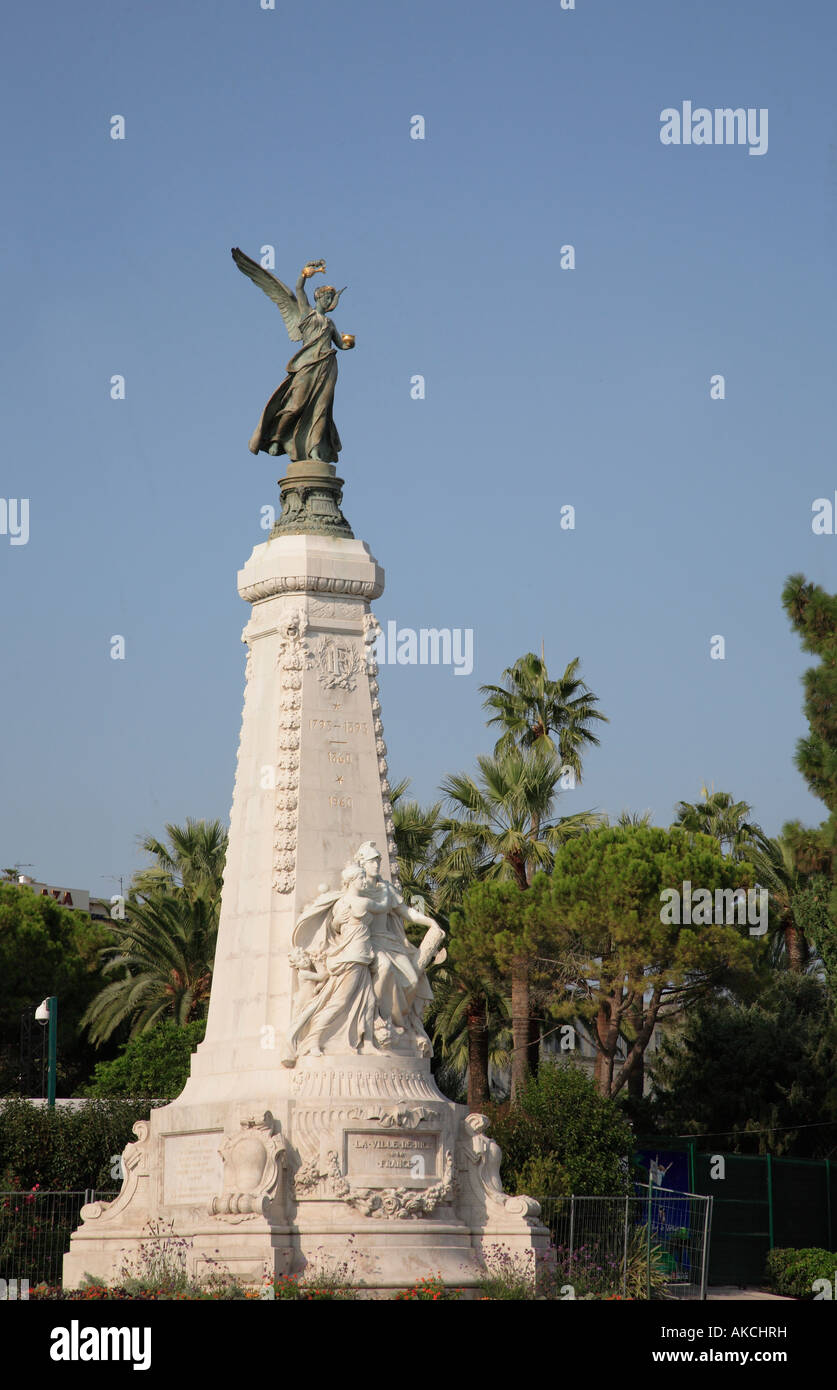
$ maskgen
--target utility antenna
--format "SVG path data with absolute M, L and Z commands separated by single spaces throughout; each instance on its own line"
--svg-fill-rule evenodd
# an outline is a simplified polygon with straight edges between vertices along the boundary
M 19 879 L 20 872 L 23 868 L 35 866 L 31 863 L 26 863 L 16 862 L 12 867 L 15 879 Z

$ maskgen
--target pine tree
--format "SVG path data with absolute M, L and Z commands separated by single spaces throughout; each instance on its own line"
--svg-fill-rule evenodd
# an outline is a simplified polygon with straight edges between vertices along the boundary
M 808 669 L 803 678 L 805 695 L 804 708 L 810 727 L 809 735 L 798 741 L 795 763 L 812 791 L 827 806 L 833 825 L 837 811 L 837 595 L 830 595 L 797 573 L 788 579 L 781 598 L 794 628 L 800 635 L 803 649 L 819 657 L 819 664 Z
M 803 674 L 804 710 L 809 726 L 809 734 L 798 741 L 795 762 L 812 792 L 826 805 L 829 815 L 818 831 L 805 833 L 799 825 L 786 826 L 785 836 L 793 843 L 799 869 L 812 876 L 812 886 L 830 881 L 828 921 L 816 902 L 821 901 L 818 889 L 813 895 L 815 909 L 806 925 L 825 967 L 833 992 L 837 996 L 837 885 L 834 878 L 837 865 L 837 595 L 832 595 L 800 574 L 789 576 L 782 594 L 783 604 L 804 650 L 817 656 L 820 660 Z

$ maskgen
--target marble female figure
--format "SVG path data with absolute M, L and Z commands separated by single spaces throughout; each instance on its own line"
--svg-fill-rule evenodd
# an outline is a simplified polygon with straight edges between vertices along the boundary
M 387 1027 L 406 1043 L 414 1045 L 420 1056 L 430 1056 L 432 1049 L 422 1021 L 424 1011 L 433 998 L 425 971 L 438 952 L 445 934 L 435 921 L 407 904 L 392 884 L 380 876 L 381 856 L 374 843 L 368 841 L 358 849 L 356 858 L 365 873 L 359 887 L 372 919 L 371 940 L 374 951 L 373 983 L 379 1014 Z M 408 940 L 403 924 L 408 921 L 428 928 L 420 951 Z
M 372 919 L 365 898 L 357 892 L 364 875 L 360 865 L 350 865 L 342 875 L 343 892 L 334 902 L 324 927 L 324 943 L 319 949 L 301 950 L 291 957 L 301 979 L 312 985 L 298 1002 L 297 1010 L 283 1049 L 283 1063 L 292 1066 L 297 1055 L 322 1056 L 324 1044 L 332 1052 L 348 1051 L 363 1052 L 375 1050 L 376 1002 L 370 970 L 374 960 L 370 929 Z
M 432 996 L 425 972 L 431 961 L 444 959 L 441 948 L 445 933 L 434 921 L 406 904 L 398 891 L 380 876 L 381 856 L 373 842 L 365 842 L 343 874 L 341 891 L 325 891 L 304 910 L 294 928 L 290 961 L 296 972 L 295 1002 L 290 1030 L 282 1046 L 282 1064 L 293 1068 L 298 1056 L 353 1051 L 394 1051 L 427 1057 L 433 1052 L 421 1018 Z M 403 922 L 410 921 L 428 928 L 419 949 L 406 937 Z

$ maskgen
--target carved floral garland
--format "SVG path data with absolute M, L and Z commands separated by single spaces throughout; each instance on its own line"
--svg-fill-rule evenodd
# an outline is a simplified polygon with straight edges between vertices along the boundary
M 364 642 L 367 648 L 366 664 L 370 693 L 381 789 L 386 833 L 390 862 L 390 876 L 395 888 L 401 888 L 397 867 L 397 848 L 388 777 L 387 750 L 383 737 L 383 725 L 381 717 L 381 706 L 379 698 L 378 669 L 375 652 L 375 645 L 382 632 L 376 616 L 370 611 L 363 615 Z
M 454 1190 L 454 1170 L 453 1153 L 448 1148 L 444 1155 L 444 1166 L 441 1181 L 428 1188 L 418 1191 L 404 1188 L 374 1189 L 353 1189 L 341 1172 L 336 1150 L 328 1150 L 326 1171 L 322 1171 L 318 1159 L 312 1159 L 298 1170 L 294 1180 L 294 1186 L 298 1196 L 305 1193 L 322 1181 L 328 1180 L 333 1198 L 343 1201 L 366 1217 L 403 1219 L 430 1214 L 441 1204 L 450 1200 Z
M 306 614 L 298 608 L 285 613 L 276 664 L 282 672 L 279 729 L 279 754 L 277 758 L 277 790 L 274 825 L 274 887 L 281 895 L 292 891 L 294 883 L 299 776 L 299 759 L 303 672 L 312 660 L 324 655 L 319 649 L 316 655 L 309 653 L 305 638 L 308 625 Z M 370 610 L 363 615 L 363 638 L 366 649 L 366 670 L 368 676 L 385 826 L 390 863 L 390 877 L 396 888 L 400 887 L 397 871 L 397 848 L 388 777 L 387 750 L 383 735 L 375 644 L 382 630 Z M 354 668 L 339 681 L 349 689 L 353 687 L 355 672 Z
M 274 868 L 273 887 L 281 894 L 291 892 L 294 886 L 298 798 L 302 676 L 307 660 L 305 637 L 307 618 L 301 609 L 293 609 L 285 613 L 276 664 L 282 673 L 280 698 L 279 751 L 277 759 L 276 794 L 274 825 Z

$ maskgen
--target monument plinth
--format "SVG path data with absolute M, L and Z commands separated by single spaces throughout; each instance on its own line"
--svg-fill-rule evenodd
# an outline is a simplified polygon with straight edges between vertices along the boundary
M 535 1201 L 502 1192 L 499 1148 L 486 1134 L 485 1120 L 444 1097 L 431 1075 L 432 1048 L 421 1019 L 431 995 L 426 972 L 443 946 L 442 928 L 401 897 L 375 657 L 378 626 L 370 605 L 383 592 L 384 574 L 364 542 L 354 538 L 340 509 L 342 483 L 328 459 L 298 457 L 300 422 L 318 421 L 319 438 L 339 440 L 330 418 L 329 378 L 317 356 L 297 368 L 310 377 L 303 390 L 284 382 L 267 406 L 252 444 L 274 453 L 277 439 L 295 453 L 281 486 L 282 513 L 269 539 L 256 547 L 238 577 L 239 595 L 253 607 L 242 637 L 247 649 L 244 705 L 207 1028 L 182 1095 L 134 1127 L 137 1140 L 125 1149 L 123 1188 L 114 1202 L 87 1205 L 64 1262 L 64 1283 L 75 1287 L 88 1273 L 112 1282 L 154 1222 L 168 1223 L 191 1242 L 191 1264 L 197 1277 L 218 1263 L 245 1280 L 304 1270 L 312 1260 L 345 1260 L 351 1234 L 355 1279 L 373 1292 L 400 1289 L 435 1271 L 451 1284 L 467 1287 L 479 1281 L 479 1250 L 496 1242 L 520 1251 L 544 1250 L 549 1240 Z M 424 929 L 420 948 L 405 935 L 408 921 Z

